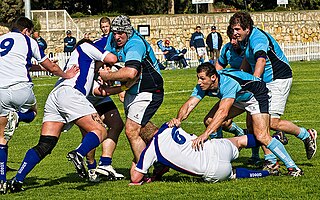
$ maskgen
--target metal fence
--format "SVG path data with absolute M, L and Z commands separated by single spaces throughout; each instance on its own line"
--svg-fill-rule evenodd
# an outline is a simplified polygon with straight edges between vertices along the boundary
M 320 42 L 310 42 L 306 43 L 301 43 L 294 45 L 290 45 L 280 44 L 281 47 L 289 61 L 303 61 L 320 60 Z M 51 60 L 57 60 L 57 64 L 63 69 L 66 63 L 70 56 L 70 53 L 53 53 L 48 55 Z M 199 64 L 197 58 L 196 52 L 192 50 L 189 48 L 187 48 L 187 52 L 185 55 L 185 57 L 190 66 L 191 67 L 195 67 Z M 154 49 L 155 54 L 157 58 L 161 62 L 165 62 L 165 59 L 161 50 L 157 48 L 158 49 Z M 48 73 L 46 72 L 37 71 L 35 72 L 30 72 L 32 76 L 37 76 L 48 75 Z M 37 63 L 34 59 L 33 64 L 37 65 Z
M 45 32 L 54 31 L 62 31 L 66 32 L 67 30 L 71 30 L 74 34 L 75 32 L 75 37 L 79 40 L 83 37 L 83 33 L 82 32 L 77 25 L 70 16 L 66 10 L 33 10 L 32 9 L 31 14 L 32 19 L 36 19 L 40 22 L 41 26 L 41 30 L 42 32 L 47 31 Z

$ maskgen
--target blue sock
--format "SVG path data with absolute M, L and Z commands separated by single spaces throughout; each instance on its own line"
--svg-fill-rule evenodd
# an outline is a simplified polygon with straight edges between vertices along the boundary
M 222 127 L 219 127 L 217 131 L 217 132 L 212 133 L 209 135 L 210 139 L 224 138 L 223 137 Z
M 256 139 L 253 134 L 249 134 L 245 135 L 247 136 L 247 143 L 246 148 L 250 148 L 259 147 L 260 145 L 260 144 Z
M 0 180 L 4 181 L 5 183 L 6 179 L 6 168 L 8 153 L 8 146 L 6 145 L 0 144 Z
M 24 122 L 29 123 L 33 121 L 36 115 L 35 115 L 34 111 L 30 110 L 28 110 L 28 111 L 24 113 L 18 112 L 19 120 L 17 121 L 21 122 L 20 121 Z
M 90 169 L 94 169 L 98 166 L 97 165 L 95 158 L 94 161 L 91 165 L 88 161 L 87 164 L 87 166 L 90 171 Z
M 98 137 L 95 133 L 91 132 L 88 132 L 83 139 L 81 144 L 80 145 L 76 150 L 79 154 L 83 156 L 87 155 L 87 153 L 96 147 L 99 146 L 100 142 L 99 138 Z
M 273 137 L 271 141 L 267 146 L 267 148 L 274 154 L 285 164 L 287 168 L 298 168 L 295 163 L 290 156 L 286 150 L 284 146 L 281 142 L 274 138 Z
M 233 133 L 235 136 L 240 136 L 244 135 L 244 133 L 243 129 L 238 126 L 235 122 L 232 122 L 231 127 L 229 130 L 229 132 Z
M 16 175 L 16 180 L 20 182 L 23 182 L 28 173 L 38 164 L 41 160 L 36 151 L 32 148 L 28 150 L 24 159 L 22 162 L 20 167 Z
M 303 140 L 309 137 L 310 135 L 310 133 L 304 128 L 300 127 L 300 132 L 298 136 L 296 137 L 298 138 L 302 140 Z
M 236 178 L 256 178 L 265 177 L 270 175 L 268 171 L 266 170 L 251 170 L 244 168 L 236 168 Z
M 264 160 L 269 161 L 273 164 L 275 164 L 277 161 L 277 157 L 273 154 L 272 153 L 270 154 L 264 155 Z
M 108 157 L 103 157 L 101 156 L 100 158 L 99 165 L 111 165 L 112 161 L 112 158 Z

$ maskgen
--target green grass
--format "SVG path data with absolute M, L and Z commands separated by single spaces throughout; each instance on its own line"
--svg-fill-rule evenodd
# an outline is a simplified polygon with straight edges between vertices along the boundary
M 27 177 L 24 185 L 27 191 L 20 193 L 3 195 L 0 199 L 135 199 L 210 199 L 320 199 L 320 186 L 319 182 L 320 158 L 318 154 L 310 161 L 306 159 L 303 143 L 292 136 L 288 136 L 290 142 L 286 147 L 289 152 L 298 165 L 304 170 L 305 175 L 298 178 L 289 177 L 285 175 L 277 177 L 268 177 L 260 179 L 244 179 L 212 184 L 202 182 L 198 179 L 172 170 L 164 176 L 163 182 L 157 182 L 137 187 L 129 187 L 129 168 L 131 163 L 132 155 L 128 142 L 123 131 L 113 158 L 113 166 L 127 177 L 123 181 L 104 181 L 98 184 L 91 184 L 80 178 L 76 174 L 72 164 L 67 161 L 66 156 L 67 152 L 77 147 L 81 140 L 80 131 L 74 126 L 69 132 L 62 134 L 58 144 L 51 154 L 44 159 Z M 293 86 L 288 100 L 286 112 L 283 118 L 293 121 L 298 125 L 319 130 L 320 108 L 319 100 L 320 83 L 319 85 L 320 62 L 297 62 L 292 64 L 294 75 Z M 55 77 L 34 78 L 35 86 L 34 90 L 37 97 L 39 113 L 36 119 L 30 124 L 21 123 L 9 145 L 9 152 L 8 165 L 13 168 L 18 169 L 26 151 L 38 143 L 45 101 L 55 82 Z M 155 124 L 160 125 L 176 116 L 179 108 L 189 97 L 190 93 L 197 81 L 195 69 L 163 71 L 165 82 L 165 97 L 164 102 L 152 120 Z M 186 131 L 198 134 L 204 131 L 203 118 L 218 99 L 212 98 L 205 98 L 181 125 Z M 241 151 L 239 159 L 235 161 L 232 165 L 246 167 L 246 161 L 251 154 L 250 150 L 245 149 Z M 243 129 L 245 119 L 244 115 L 234 119 Z M 123 117 L 123 107 L 114 95 L 115 101 Z M 14 176 L 16 172 L 7 172 L 8 180 Z M 231 137 L 231 134 L 225 133 L 225 137 Z M 98 159 L 100 150 L 99 148 L 96 158 Z M 286 172 L 284 166 L 281 171 Z

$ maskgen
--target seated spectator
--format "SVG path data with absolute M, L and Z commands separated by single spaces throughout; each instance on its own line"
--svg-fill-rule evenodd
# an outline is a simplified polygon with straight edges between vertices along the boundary
M 177 50 L 172 46 L 168 46 L 170 45 L 170 41 L 169 40 L 165 40 L 165 46 L 163 46 L 162 42 L 164 41 L 160 40 L 157 43 L 158 46 L 162 51 L 164 55 L 166 60 L 169 61 L 177 61 L 182 63 L 184 69 L 185 68 L 189 68 L 188 64 L 187 63 L 185 57 L 184 59 L 184 54 L 188 51 L 185 49 L 181 50 Z

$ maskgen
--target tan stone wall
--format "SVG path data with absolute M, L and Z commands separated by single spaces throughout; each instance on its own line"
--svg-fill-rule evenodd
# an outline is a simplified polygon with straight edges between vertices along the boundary
M 135 16 L 131 17 L 132 23 L 136 29 L 138 24 L 144 25 L 149 23 L 150 27 L 151 35 L 145 38 L 156 48 L 156 42 L 160 39 L 168 39 L 172 41 L 172 45 L 178 48 L 189 47 L 189 43 L 190 37 L 193 32 L 196 25 L 200 25 L 205 38 L 210 31 L 210 26 L 215 25 L 217 26 L 217 31 L 221 33 L 223 37 L 224 43 L 228 42 L 226 31 L 228 24 L 228 22 L 233 13 L 220 13 L 216 14 L 206 14 L 170 15 L 161 15 Z M 305 42 L 320 41 L 320 11 L 299 11 L 295 12 L 271 12 L 251 13 L 251 14 L 256 26 L 262 28 L 274 36 L 279 43 L 294 43 Z M 99 18 L 81 18 L 74 20 L 82 32 L 90 32 L 92 40 L 100 37 L 101 33 L 99 26 Z M 65 32 L 42 32 L 41 34 L 46 40 L 48 44 L 48 51 L 59 52 L 63 51 L 63 39 L 65 36 Z

